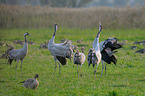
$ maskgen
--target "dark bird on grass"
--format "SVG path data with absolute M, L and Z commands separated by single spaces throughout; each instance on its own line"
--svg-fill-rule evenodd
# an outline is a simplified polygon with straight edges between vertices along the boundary
M 14 49 L 16 49 L 12 46 L 8 48 L 5 52 L 6 58 L 5 56 L 6 59 L 6 63 L 9 63 L 7 61 L 9 61 L 8 55 L 9 57 L 9 52 Z
M 37 77 L 39 80 L 39 75 L 37 73 L 34 78 L 35 79 L 28 79 L 25 81 L 19 82 L 24 84 L 21 86 L 24 86 L 26 88 L 31 89 L 35 89 L 36 93 L 37 92 L 37 88 L 39 85 L 39 81 L 38 83 Z
M 21 74 L 22 72 L 22 63 L 25 56 L 27 55 L 28 51 L 28 42 L 26 38 L 27 34 L 28 36 L 32 36 L 28 34 L 30 33 L 26 32 L 24 35 L 25 40 L 24 47 L 21 49 L 14 50 L 16 49 L 14 49 L 9 52 L 8 59 L 9 57 L 8 61 L 10 64 L 10 66 L 13 60 L 17 61 L 16 68 L 16 75 L 17 73 L 17 66 L 20 59 L 21 61 Z
M 99 26 L 99 31 L 95 38 L 94 43 L 93 41 L 93 49 L 91 48 L 90 50 L 89 48 L 88 59 L 88 65 L 89 67 L 91 63 L 92 64 L 94 68 L 95 64 L 98 64 L 96 66 L 96 70 L 95 68 L 94 72 L 96 75 L 96 71 L 99 64 L 101 60 L 101 55 L 99 43 L 99 39 L 102 28 L 101 22 Z
M 144 54 L 145 53 L 145 49 L 141 49 L 139 50 L 138 50 L 134 53 L 140 53 Z
M 81 67 L 83 63 L 84 65 L 85 59 L 86 58 L 84 52 L 83 54 L 84 50 L 84 46 L 82 49 L 81 47 L 82 53 L 78 52 L 80 51 L 78 49 L 74 55 L 74 59 L 73 60 L 74 64 L 77 64 L 77 71 L 79 77 L 79 71 L 81 72 L 80 75 L 82 76 Z M 80 65 L 80 69 L 78 70 L 78 65 Z
M 100 42 L 100 49 L 102 56 L 102 67 L 101 78 L 102 76 L 103 71 L 104 67 L 103 62 L 104 61 L 109 64 L 111 64 L 112 61 L 116 66 L 117 61 L 116 57 L 114 55 L 115 52 L 118 52 L 114 50 L 121 48 L 123 46 L 118 42 L 117 41 L 118 39 L 114 37 L 111 38 L 109 38 L 104 41 Z M 105 76 L 106 74 L 106 63 L 105 65 Z
M 71 59 L 73 52 L 72 48 L 71 47 L 71 43 L 70 42 L 66 42 L 57 44 L 56 45 L 54 41 L 55 37 L 55 34 L 57 30 L 57 24 L 55 24 L 55 28 L 54 33 L 48 44 L 48 48 L 50 52 L 54 57 L 55 65 L 55 69 L 53 75 L 55 73 L 57 66 L 57 61 L 59 65 L 59 75 L 60 73 L 60 66 L 61 68 L 60 63 L 63 65 L 66 65 L 67 62 L 66 59 L 67 58 L 71 60 Z

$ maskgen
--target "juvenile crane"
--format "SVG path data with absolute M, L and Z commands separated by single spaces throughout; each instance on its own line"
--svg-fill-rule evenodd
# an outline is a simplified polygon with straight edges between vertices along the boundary
M 57 66 L 57 62 L 55 61 L 58 61 L 59 67 L 59 75 L 60 73 L 60 66 L 61 68 L 60 63 L 63 65 L 66 65 L 66 61 L 67 63 L 66 58 L 67 58 L 71 60 L 72 55 L 73 51 L 71 48 L 69 41 L 68 43 L 63 43 L 55 44 L 54 40 L 55 38 L 55 34 L 57 30 L 57 24 L 55 24 L 54 34 L 53 35 L 48 44 L 48 48 L 50 52 L 54 57 L 55 65 L 55 69 L 53 75 L 55 73 Z
M 17 66 L 20 59 L 21 61 L 21 67 L 20 65 L 21 69 L 21 74 L 22 72 L 22 63 L 25 56 L 27 55 L 28 51 L 28 42 L 26 38 L 27 34 L 28 36 L 32 36 L 28 34 L 30 33 L 26 32 L 24 35 L 25 40 L 24 47 L 21 49 L 14 50 L 16 49 L 14 49 L 10 51 L 8 56 L 8 60 L 10 64 L 10 66 L 13 60 L 17 61 L 16 68 L 16 73 L 14 74 L 17 74 Z
M 74 59 L 73 60 L 74 64 L 77 64 L 77 71 L 79 77 L 79 71 L 82 72 L 81 71 L 81 67 L 84 62 L 85 62 L 85 57 L 86 59 L 84 52 L 83 54 L 84 50 L 84 47 L 81 48 L 82 52 L 81 54 L 78 49 L 74 55 Z M 80 70 L 79 70 L 78 69 L 78 65 L 80 65 Z M 81 77 L 82 75 L 82 73 L 80 73 Z
M 36 92 L 37 90 L 38 85 L 39 87 L 39 83 L 37 79 L 38 78 L 39 80 L 39 75 L 37 73 L 34 78 L 35 79 L 28 79 L 25 81 L 19 82 L 24 84 L 22 85 L 26 88 L 31 89 L 35 89 Z
M 117 41 L 118 39 L 114 37 L 110 38 L 109 38 L 104 41 L 100 42 L 100 49 L 102 56 L 102 67 L 101 78 L 102 76 L 104 67 L 103 62 L 104 61 L 109 64 L 112 62 L 116 65 L 117 61 L 116 57 L 114 55 L 115 52 L 118 52 L 114 50 L 117 49 L 118 49 L 122 47 L 122 45 L 118 42 Z M 105 76 L 106 74 L 106 63 L 105 65 Z
M 88 67 L 89 67 L 91 63 L 94 69 L 95 65 L 96 63 L 97 65 L 97 60 L 99 59 L 97 59 L 95 50 L 92 48 L 89 49 L 88 58 Z

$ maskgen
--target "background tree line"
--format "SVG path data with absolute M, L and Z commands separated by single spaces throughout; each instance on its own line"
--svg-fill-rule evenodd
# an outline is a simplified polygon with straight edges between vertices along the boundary
M 139 4 L 139 5 L 143 5 L 145 4 L 144 0 L 0 0 L 0 4 L 13 5 L 19 5 L 23 6 L 27 5 L 34 6 L 46 6 L 53 7 L 57 7 L 62 8 L 60 7 L 76 8 L 82 7 L 101 6 L 107 6 L 116 7 L 116 6 L 120 7 L 129 6 L 127 5 L 132 6 Z

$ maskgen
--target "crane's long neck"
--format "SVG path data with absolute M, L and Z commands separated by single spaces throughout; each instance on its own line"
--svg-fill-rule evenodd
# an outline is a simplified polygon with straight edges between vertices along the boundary
M 100 35 L 101 31 L 101 27 L 99 27 L 99 32 L 97 34 L 95 39 L 93 43 L 93 47 L 95 50 L 96 51 L 100 51 L 99 40 Z
M 24 36 L 25 40 L 23 50 L 24 48 L 24 51 L 28 52 L 28 40 L 27 42 L 26 36 Z
M 97 34 L 95 39 L 93 43 L 93 47 L 95 50 L 96 51 L 100 52 L 99 39 L 102 28 L 102 27 L 101 23 L 99 27 L 99 32 Z
M 54 41 L 57 28 L 57 25 L 55 23 L 55 28 L 54 33 L 52 38 L 50 39 L 49 44 L 55 44 L 55 42 Z
M 49 44 L 55 44 L 54 39 L 55 39 L 55 35 L 56 31 L 54 31 L 53 37 L 50 39 Z
M 96 51 L 100 51 L 99 42 L 99 36 L 96 36 L 96 37 L 93 43 L 93 47 L 95 50 Z
M 55 36 L 54 36 L 50 39 L 49 44 L 55 44 L 54 40 L 55 38 Z

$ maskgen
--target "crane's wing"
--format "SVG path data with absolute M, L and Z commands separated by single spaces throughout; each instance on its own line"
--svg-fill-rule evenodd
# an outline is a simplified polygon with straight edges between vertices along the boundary
M 16 59 L 17 58 L 21 59 L 25 57 L 27 53 L 22 49 L 20 49 L 14 50 L 14 49 L 10 51 L 9 54 L 11 57 L 11 59 Z
M 112 62 L 116 65 L 117 61 L 117 60 L 113 54 L 110 56 L 108 54 L 104 49 L 102 52 L 101 50 L 102 58 L 103 60 L 109 64 Z
M 54 45 L 56 46 L 51 46 L 51 48 L 49 50 L 53 56 L 58 56 L 63 57 L 70 58 L 73 52 L 74 51 L 70 48 L 65 46 L 61 46 L 58 44 Z
M 14 49 L 10 51 L 9 54 L 12 58 L 13 58 L 17 57 L 20 51 L 19 50 L 21 49 L 17 49 L 17 50 Z
M 117 42 L 118 43 L 114 43 L 108 42 L 106 45 L 106 49 L 107 47 L 111 48 L 111 51 L 113 51 L 113 50 L 121 48 L 123 46 L 121 44 Z

